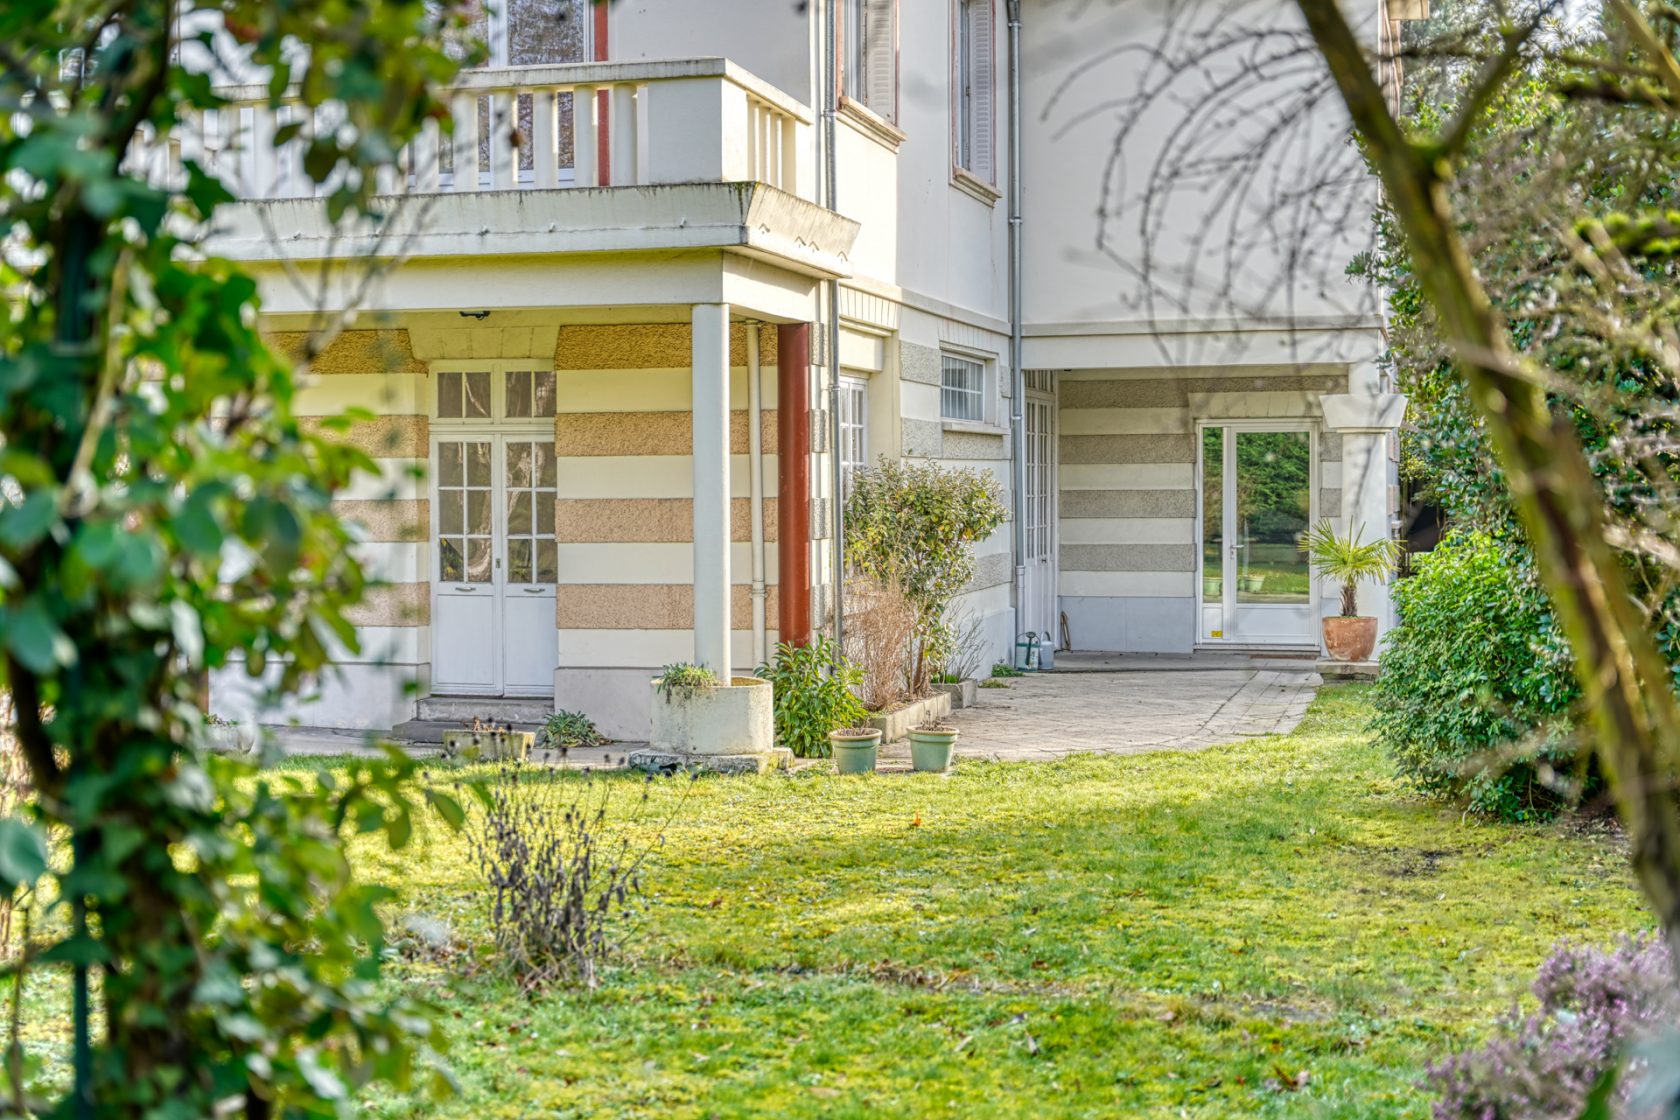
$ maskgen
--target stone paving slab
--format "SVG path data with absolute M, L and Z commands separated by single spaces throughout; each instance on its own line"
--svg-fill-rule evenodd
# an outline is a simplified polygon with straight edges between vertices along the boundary
M 1008 761 L 1057 759 L 1078 752 L 1130 754 L 1172 749 L 1194 749 L 1256 736 L 1290 733 L 1300 722 L 1321 680 L 1317 673 L 1295 669 L 1242 668 L 1237 669 L 1094 673 L 1090 672 L 1037 674 L 1011 680 L 1009 689 L 981 689 L 978 706 L 955 713 L 949 720 L 962 730 L 957 755 Z M 908 763 L 907 744 L 883 748 L 883 763 Z

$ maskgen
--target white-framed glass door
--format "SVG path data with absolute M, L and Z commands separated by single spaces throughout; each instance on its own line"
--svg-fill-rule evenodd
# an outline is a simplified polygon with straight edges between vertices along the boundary
M 1300 541 L 1315 517 L 1316 466 L 1313 433 L 1307 424 L 1212 422 L 1201 425 L 1198 435 L 1199 560 L 1198 564 L 1199 640 L 1205 643 L 1306 646 L 1316 644 L 1316 596 L 1310 563 Z
M 1025 546 L 1022 628 L 1048 638 L 1054 646 L 1060 644 L 1056 592 L 1056 479 L 1055 472 L 1056 408 L 1049 371 L 1027 371 L 1027 393 L 1024 401 L 1026 478 L 1023 508 Z
M 557 465 L 553 423 L 556 405 L 556 374 L 539 363 L 510 361 L 434 368 L 433 438 L 431 443 L 432 687 L 433 693 L 480 696 L 551 696 L 558 651 L 556 617 L 558 550 L 555 528 Z

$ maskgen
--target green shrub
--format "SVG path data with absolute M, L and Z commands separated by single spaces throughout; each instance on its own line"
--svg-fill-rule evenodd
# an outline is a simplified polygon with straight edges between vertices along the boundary
M 607 742 L 591 719 L 583 713 L 561 710 L 552 714 L 545 722 L 541 736 L 542 746 L 547 749 L 566 749 L 597 746 Z
M 852 691 L 862 674 L 847 660 L 836 657 L 833 639 L 824 636 L 803 647 L 779 643 L 772 663 L 759 667 L 756 674 L 773 684 L 773 713 L 777 741 L 802 758 L 825 758 L 830 754 L 829 731 L 861 724 L 868 714 Z
M 675 695 L 687 699 L 719 687 L 721 683 L 715 673 L 706 667 L 685 662 L 679 662 L 664 666 L 657 680 L 657 690 L 668 703 Z
M 1567 712 L 1579 694 L 1566 642 L 1533 574 L 1528 554 L 1480 533 L 1450 535 L 1434 551 L 1418 558 L 1415 575 L 1396 584 L 1395 595 L 1400 623 L 1387 637 L 1376 692 L 1375 732 L 1404 775 L 1427 791 L 1466 799 L 1472 810 L 1511 820 L 1541 819 L 1556 812 L 1563 800 L 1550 778 L 1572 766 L 1576 749 Z

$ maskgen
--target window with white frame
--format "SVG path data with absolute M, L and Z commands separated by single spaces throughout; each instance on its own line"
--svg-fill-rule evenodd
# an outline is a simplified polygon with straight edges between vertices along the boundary
M 987 367 L 981 360 L 947 353 L 942 356 L 941 401 L 941 415 L 942 419 L 982 423 L 987 421 Z
M 953 128 L 955 161 L 958 168 L 988 183 L 994 181 L 994 121 L 995 49 L 994 0 L 956 0 L 953 53 L 955 68 Z
M 845 98 L 864 106 L 883 119 L 893 123 L 897 118 L 897 44 L 896 21 L 897 0 L 842 0 L 841 36 L 842 40 L 840 88 Z
M 555 371 L 514 362 L 488 364 L 485 368 L 437 370 L 434 375 L 436 418 L 440 421 L 542 420 L 556 415 L 557 384 Z
M 867 381 L 854 377 L 842 377 L 839 386 L 839 420 L 840 440 L 839 445 L 842 475 L 842 501 L 849 494 L 855 472 L 867 466 Z

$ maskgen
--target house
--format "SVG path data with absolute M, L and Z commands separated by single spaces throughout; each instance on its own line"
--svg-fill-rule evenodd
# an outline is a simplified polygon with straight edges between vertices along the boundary
M 423 134 L 386 181 L 394 211 L 383 225 L 335 229 L 287 150 L 241 143 L 278 127 L 257 89 L 180 144 L 202 146 L 244 196 L 211 247 L 246 264 L 264 283 L 266 325 L 279 345 L 304 354 L 323 318 L 353 308 L 348 327 L 311 359 L 303 411 L 323 415 L 362 405 L 377 415 L 351 433 L 384 470 L 340 504 L 364 529 L 363 558 L 384 584 L 358 611 L 361 641 L 320 696 L 285 713 L 309 725 L 389 729 L 448 696 L 584 710 L 615 738 L 646 737 L 649 675 L 676 660 L 738 672 L 832 622 L 838 489 L 876 456 L 908 456 L 993 471 L 1018 515 L 978 548 L 977 574 L 958 608 L 981 620 L 991 659 L 1008 658 L 1020 632 L 1065 638 L 1074 649 L 1178 653 L 1223 646 L 1316 650 L 1319 614 L 1335 606 L 1292 542 L 1321 515 L 1386 533 L 1394 512 L 1394 431 L 1402 404 L 1383 380 L 1378 312 L 1294 269 L 1289 229 L 1267 246 L 1238 231 L 1263 212 L 1185 154 L 1184 137 L 1251 135 L 1268 102 L 1236 103 L 1197 122 L 1153 109 L 1116 134 L 1163 54 L 1163 5 L 1037 0 L 1011 0 L 835 0 L 836 9 L 789 0 L 514 0 L 484 22 L 492 58 L 452 87 L 453 134 Z M 1310 111 L 1299 144 L 1275 168 L 1315 173 L 1347 145 L 1339 116 Z M 1371 188 L 1356 174 L 1345 229 L 1313 242 L 1338 273 L 1361 236 Z M 242 716 L 254 702 L 251 683 L 230 672 L 212 683 L 217 711 Z M 1229 267 L 1212 291 L 1159 278 L 1210 261 Z M 1137 220 L 1150 168 L 1167 173 L 1152 227 Z M 1385 589 L 1365 589 L 1367 611 L 1388 616 Z

